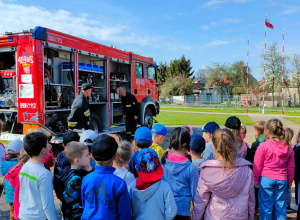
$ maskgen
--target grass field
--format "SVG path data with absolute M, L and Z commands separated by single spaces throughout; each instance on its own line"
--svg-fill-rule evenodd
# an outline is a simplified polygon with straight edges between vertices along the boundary
M 284 117 L 284 119 L 289 120 L 298 124 L 300 124 L 300 118 L 292 117 Z
M 204 112 L 208 112 L 227 113 L 245 113 L 245 110 L 231 109 L 210 109 L 204 108 L 190 107 L 186 107 L 188 108 L 178 106 L 176 107 L 163 106 L 165 105 L 161 106 L 161 110 L 180 111 L 185 111 Z M 300 112 L 294 111 L 285 111 L 285 115 L 298 116 L 300 115 Z M 275 111 L 265 110 L 265 114 L 281 114 L 281 110 Z M 262 111 L 254 110 L 249 109 L 248 113 L 262 113 Z
M 234 116 L 234 114 L 230 115 L 226 115 L 206 114 L 191 114 L 187 113 L 169 112 L 160 112 L 160 113 L 156 118 L 157 122 L 166 125 L 185 125 L 189 124 L 194 125 L 203 125 L 207 123 L 207 122 L 214 121 L 220 125 L 224 125 L 226 121 L 227 117 Z M 248 116 L 239 116 L 240 121 L 241 120 L 242 124 L 249 125 L 251 125 L 255 122 Z

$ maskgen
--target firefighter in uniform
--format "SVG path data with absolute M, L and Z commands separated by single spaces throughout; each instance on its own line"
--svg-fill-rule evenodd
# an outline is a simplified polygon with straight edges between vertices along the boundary
M 77 129 L 88 129 L 88 123 L 90 119 L 89 98 L 91 94 L 92 90 L 92 86 L 90 84 L 86 83 L 82 85 L 80 95 L 77 96 L 73 102 L 71 109 L 71 112 L 68 118 L 68 125 L 70 130 Z
M 126 119 L 126 124 L 125 122 L 126 130 L 126 137 L 129 142 L 132 138 L 133 138 L 135 133 L 138 120 L 139 112 L 139 106 L 136 97 L 132 94 L 127 92 L 125 87 L 121 86 L 120 88 L 119 86 L 119 93 L 122 98 L 123 116 L 124 119 Z

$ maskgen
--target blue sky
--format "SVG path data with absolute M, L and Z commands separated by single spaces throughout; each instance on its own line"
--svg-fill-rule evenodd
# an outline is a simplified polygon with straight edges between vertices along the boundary
M 50 0 L 0 0 L 0 33 L 7 31 L 18 31 L 33 28 L 37 26 L 43 26 L 107 45 L 114 45 L 118 48 L 137 53 L 146 56 L 153 57 L 156 62 L 168 62 L 173 59 L 180 58 L 183 54 L 191 60 L 194 72 L 205 66 L 210 66 L 214 63 L 231 63 L 235 61 L 242 60 L 246 62 L 247 58 L 247 35 L 250 35 L 250 48 L 249 65 L 252 69 L 252 73 L 257 79 L 261 80 L 260 67 L 260 56 L 263 52 L 264 46 L 264 23 L 266 12 L 268 16 L 268 20 L 275 26 L 273 30 L 267 28 L 267 44 L 278 41 L 281 51 L 282 43 L 282 28 L 285 28 L 285 54 L 290 55 L 300 51 L 300 3 L 296 0 L 283 1 L 271 0 L 218 0 L 196 1 L 188 0 L 184 1 L 174 0 L 159 1 L 155 0 L 150 1 L 94 0 Z

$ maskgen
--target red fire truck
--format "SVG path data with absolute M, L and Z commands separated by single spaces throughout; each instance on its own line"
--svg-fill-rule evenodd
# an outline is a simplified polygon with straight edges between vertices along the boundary
M 90 100 L 91 119 L 99 132 L 106 132 L 124 129 L 124 120 L 122 116 L 122 109 L 121 100 L 116 90 L 119 86 L 123 86 L 131 93 L 135 95 L 139 103 L 140 109 L 139 125 L 152 127 L 153 119 L 159 112 L 157 74 L 157 66 L 153 59 L 122 50 L 117 49 L 113 46 L 106 46 L 46 28 L 42 27 L 37 27 L 32 30 L 16 33 L 6 32 L 0 39 L 0 74 L 4 80 L 5 90 L 1 92 L 0 103 L 0 116 L 6 122 L 11 134 L 21 130 L 24 135 L 28 130 L 42 127 L 47 129 L 57 136 L 62 135 L 67 129 L 67 118 L 70 113 L 72 102 L 79 93 L 82 84 L 88 82 L 93 85 L 93 91 Z M 7 133 L 6 139 L 12 139 Z

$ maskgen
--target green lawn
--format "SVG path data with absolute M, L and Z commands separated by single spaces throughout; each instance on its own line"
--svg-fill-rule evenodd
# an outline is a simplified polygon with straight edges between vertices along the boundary
M 284 117 L 284 119 L 289 120 L 298 124 L 300 124 L 300 118 L 292 117 Z
M 220 125 L 224 125 L 227 118 L 231 116 L 232 115 L 226 115 L 206 114 L 196 114 L 192 113 L 192 114 L 187 113 L 167 112 L 160 112 L 160 113 L 156 118 L 157 122 L 166 125 L 185 125 L 189 124 L 194 125 L 203 125 L 207 123 L 207 122 L 214 121 Z M 248 116 L 238 116 L 242 123 L 242 124 L 249 125 L 253 125 L 254 121 Z
M 180 111 L 185 111 L 204 112 L 208 112 L 227 113 L 245 113 L 245 109 L 210 109 L 206 108 L 190 107 L 184 108 L 186 107 L 171 107 L 161 106 L 161 110 Z M 289 110 L 291 111 L 285 111 L 285 115 L 298 116 L 300 116 L 300 112 L 298 111 L 293 111 Z M 280 110 L 278 109 L 277 111 L 271 110 L 265 110 L 265 114 L 281 114 L 281 108 Z M 249 109 L 248 112 L 251 113 L 262 113 L 262 111 L 260 111 L 253 109 Z

